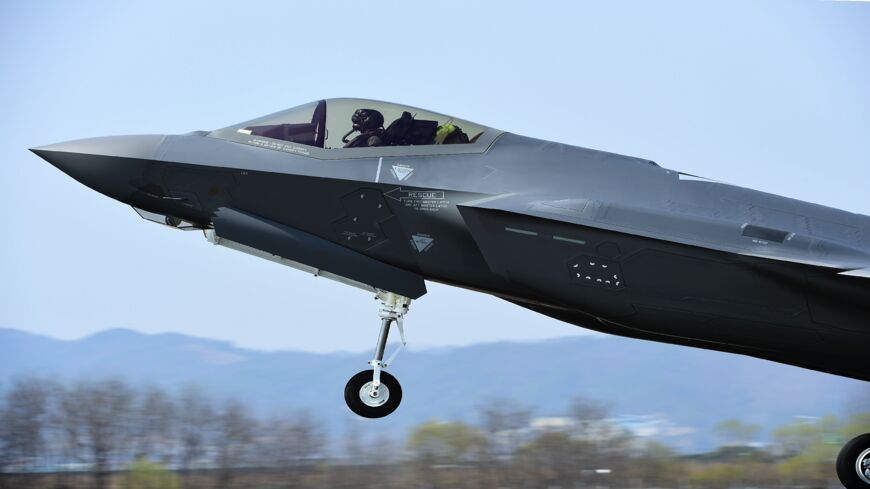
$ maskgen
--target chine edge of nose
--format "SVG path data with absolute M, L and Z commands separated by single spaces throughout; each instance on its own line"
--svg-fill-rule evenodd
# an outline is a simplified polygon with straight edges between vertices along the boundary
M 38 156 L 44 159 L 45 159 L 45 154 L 50 150 L 47 150 L 45 146 L 38 146 L 34 147 L 28 148 L 29 151 Z
M 151 159 L 155 157 L 167 136 L 162 134 L 147 134 L 143 135 L 109 136 L 80 139 L 32 147 L 28 150 L 45 160 L 50 162 L 48 158 L 53 153 L 71 153 L 143 159 Z
M 36 155 L 40 158 L 48 163 L 57 167 L 59 158 L 61 152 L 59 152 L 51 148 L 52 145 L 47 145 L 45 146 L 39 146 L 28 148 L 29 151 Z

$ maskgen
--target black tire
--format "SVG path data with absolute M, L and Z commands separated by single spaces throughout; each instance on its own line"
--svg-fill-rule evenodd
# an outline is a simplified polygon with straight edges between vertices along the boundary
M 356 374 L 347 382 L 344 393 L 346 403 L 351 410 L 358 415 L 367 418 L 380 418 L 391 414 L 400 404 L 402 397 L 402 390 L 398 381 L 390 374 L 381 370 L 380 377 L 381 385 L 386 387 L 388 394 L 387 400 L 378 406 L 373 406 L 365 403 L 361 397 L 360 392 L 364 385 L 372 381 L 373 373 L 370 369 Z
M 838 477 L 841 482 L 846 489 L 870 489 L 870 483 L 861 479 L 857 471 L 856 465 L 861 454 L 870 449 L 870 433 L 859 436 L 851 440 L 843 447 L 838 456 L 836 464 L 836 469 Z M 870 455 L 865 454 L 862 458 L 867 459 Z

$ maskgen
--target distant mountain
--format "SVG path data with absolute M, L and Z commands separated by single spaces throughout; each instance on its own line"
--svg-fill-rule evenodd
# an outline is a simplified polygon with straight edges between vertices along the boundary
M 867 383 L 735 355 L 606 336 L 587 336 L 538 342 L 480 344 L 467 347 L 403 352 L 391 371 L 401 380 L 405 395 L 399 410 L 388 418 L 366 422 L 365 429 L 399 437 L 409 426 L 434 418 L 477 421 L 477 408 L 491 398 L 510 398 L 534 408 L 536 416 L 561 416 L 572 398 L 578 395 L 615 402 L 615 415 L 654 415 L 668 421 L 681 435 L 680 445 L 688 449 L 708 448 L 713 442 L 710 429 L 720 420 L 735 417 L 762 425 L 767 431 L 796 417 L 839 413 L 849 398 L 870 387 Z M 157 384 L 173 391 L 193 383 L 215 397 L 239 397 L 263 416 L 306 410 L 320 418 L 336 434 L 356 419 L 343 404 L 343 387 L 349 376 L 365 368 L 371 353 L 317 354 L 293 351 L 265 352 L 237 348 L 230 343 L 175 334 L 148 335 L 116 328 L 74 341 L 63 341 L 11 329 L 0 329 L 0 387 L 19 375 L 43 375 L 69 381 L 87 378 L 121 377 L 137 385 Z

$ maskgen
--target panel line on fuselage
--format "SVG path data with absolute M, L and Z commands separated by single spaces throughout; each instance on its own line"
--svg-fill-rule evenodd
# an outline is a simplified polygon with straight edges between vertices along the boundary
M 379 178 L 382 166 L 383 158 L 384 157 L 379 157 L 378 162 L 378 164 L 376 172 L 375 183 L 379 183 Z

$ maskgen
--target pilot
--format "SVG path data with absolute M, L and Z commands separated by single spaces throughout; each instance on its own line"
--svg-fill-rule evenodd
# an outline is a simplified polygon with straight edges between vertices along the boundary
M 384 117 L 379 111 L 371 109 L 358 109 L 353 114 L 351 118 L 352 124 L 352 129 L 341 139 L 345 144 L 344 148 L 363 147 L 373 147 L 385 145 Z M 349 141 L 346 139 L 354 132 L 361 133 L 353 139 Z

